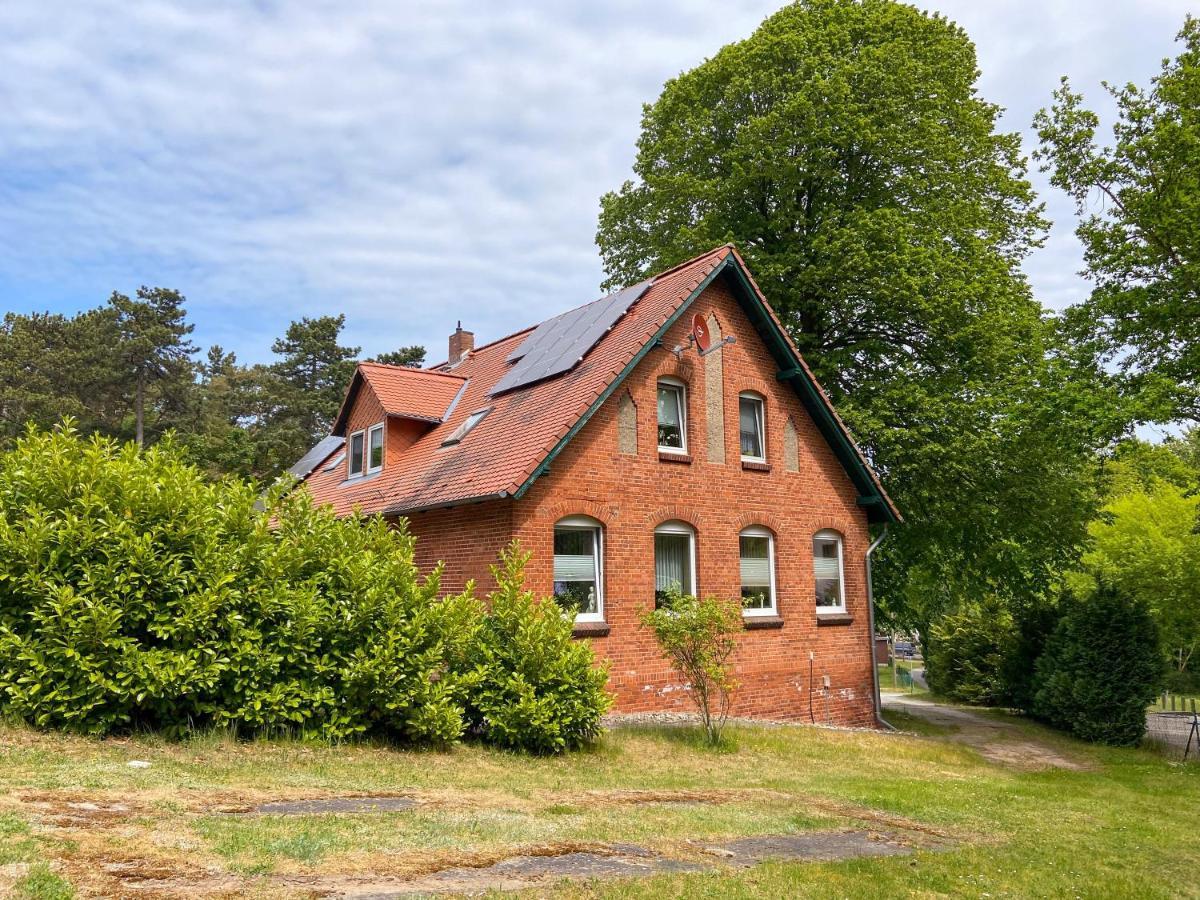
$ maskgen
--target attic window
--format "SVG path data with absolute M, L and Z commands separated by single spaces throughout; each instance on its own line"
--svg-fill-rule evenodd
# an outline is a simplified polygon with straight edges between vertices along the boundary
M 491 411 L 492 407 L 488 407 L 471 413 L 463 423 L 447 438 L 442 442 L 442 446 L 451 446 L 460 443 L 471 430 Z
M 346 453 L 344 450 L 336 456 L 324 469 L 325 472 L 330 472 L 337 468 L 346 458 Z
M 348 477 L 356 477 L 363 474 L 363 464 L 365 431 L 360 431 L 350 435 L 349 448 L 349 458 Z
M 367 453 L 367 472 L 371 473 L 379 471 L 383 468 L 384 447 L 384 425 L 381 423 L 370 428 L 368 432 Z

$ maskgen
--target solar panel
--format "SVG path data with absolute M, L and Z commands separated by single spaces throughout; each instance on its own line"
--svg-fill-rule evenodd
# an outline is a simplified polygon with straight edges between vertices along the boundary
M 642 296 L 653 282 L 647 280 L 543 322 L 506 359 L 515 365 L 497 382 L 490 393 L 494 395 L 540 381 L 568 371 L 575 366 L 616 323 L 634 302 Z
M 335 436 L 329 436 L 324 438 L 304 455 L 301 459 L 288 470 L 290 474 L 302 479 L 306 477 L 316 468 L 318 464 L 344 443 L 344 438 Z

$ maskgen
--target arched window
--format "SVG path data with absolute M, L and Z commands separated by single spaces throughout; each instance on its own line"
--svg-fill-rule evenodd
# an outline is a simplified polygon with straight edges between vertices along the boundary
M 657 417 L 658 449 L 663 452 L 682 454 L 687 454 L 687 416 L 686 389 L 682 381 L 672 378 L 662 378 L 657 383 Z
M 748 462 L 766 462 L 765 435 L 765 400 L 757 394 L 745 392 L 739 395 L 739 427 L 741 459 Z
M 690 525 L 677 519 L 661 523 L 655 530 L 654 537 L 655 561 L 655 591 L 656 607 L 661 605 L 666 593 L 673 590 L 685 595 L 697 595 L 695 571 L 695 531 Z
M 743 530 L 739 536 L 741 595 L 744 615 L 776 615 L 775 558 L 774 534 L 762 526 L 752 526 Z
M 577 622 L 604 621 L 603 590 L 603 529 L 600 522 L 587 516 L 572 516 L 560 520 L 554 526 L 554 599 L 566 610 L 574 610 Z
M 813 555 L 817 613 L 836 613 L 845 611 L 842 539 L 838 533 L 830 530 L 824 530 L 816 533 L 813 538 Z

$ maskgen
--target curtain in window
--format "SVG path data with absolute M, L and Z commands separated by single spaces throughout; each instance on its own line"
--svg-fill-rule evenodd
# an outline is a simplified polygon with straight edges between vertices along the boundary
M 757 535 L 741 535 L 740 540 L 740 564 L 741 594 L 746 608 L 759 609 L 767 609 L 773 606 L 770 583 L 770 541 L 768 537 Z
M 686 534 L 668 533 L 655 533 L 655 562 L 656 592 L 664 592 L 673 588 L 684 594 L 692 594 L 694 590 L 691 577 L 691 569 L 690 536 Z
M 750 398 L 741 398 L 739 405 L 741 455 L 758 458 L 763 458 L 761 428 L 761 406 L 758 401 Z
M 818 606 L 842 606 L 842 591 L 839 559 L 840 553 L 840 540 L 835 537 L 827 537 L 817 536 L 813 543 L 814 571 L 816 587 L 816 602 Z
M 596 555 L 598 533 L 597 529 L 579 528 L 556 528 L 554 534 L 554 591 L 556 600 L 565 608 L 572 608 L 578 613 L 598 613 L 598 571 Z
M 357 474 L 363 471 L 363 459 L 364 437 L 361 432 L 352 436 L 350 441 L 349 464 L 349 470 L 351 474 Z

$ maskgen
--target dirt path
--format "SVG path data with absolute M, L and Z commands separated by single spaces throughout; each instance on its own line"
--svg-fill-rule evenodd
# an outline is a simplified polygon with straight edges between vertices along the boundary
M 885 718 L 888 708 L 901 710 L 930 724 L 953 729 L 947 739 L 965 744 L 979 751 L 984 758 L 1000 764 L 1028 770 L 1051 768 L 1082 770 L 1091 768 L 1087 762 L 1067 755 L 1032 736 L 1016 723 L 990 717 L 970 710 L 897 694 L 884 694 L 882 698 Z

